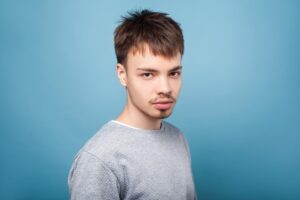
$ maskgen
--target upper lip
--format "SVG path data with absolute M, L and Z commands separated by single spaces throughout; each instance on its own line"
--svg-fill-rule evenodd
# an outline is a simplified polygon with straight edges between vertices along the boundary
M 167 100 L 163 101 L 159 101 L 153 103 L 155 104 L 160 104 L 173 103 L 173 101 L 171 100 Z

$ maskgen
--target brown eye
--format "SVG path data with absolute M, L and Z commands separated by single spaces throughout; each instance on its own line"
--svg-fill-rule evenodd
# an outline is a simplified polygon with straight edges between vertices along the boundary
M 171 76 L 176 78 L 180 76 L 180 72 L 171 72 L 170 74 Z
M 144 78 L 148 79 L 153 77 L 153 74 L 151 73 L 144 73 L 142 74 L 143 78 Z

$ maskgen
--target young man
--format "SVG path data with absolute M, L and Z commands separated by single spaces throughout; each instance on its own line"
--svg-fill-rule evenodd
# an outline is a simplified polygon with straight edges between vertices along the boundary
M 117 61 L 117 72 L 119 80 L 126 90 L 127 100 L 124 110 L 117 118 L 106 123 L 84 146 L 77 154 L 69 174 L 68 180 L 71 199 L 132 200 L 193 200 L 197 198 L 195 190 L 191 166 L 191 161 L 188 144 L 180 130 L 162 119 L 170 116 L 177 100 L 182 82 L 181 74 L 182 68 L 181 63 L 184 47 L 184 42 L 181 29 L 177 23 L 166 14 L 147 10 L 132 12 L 127 17 L 123 17 L 121 24 L 116 28 L 114 38 Z

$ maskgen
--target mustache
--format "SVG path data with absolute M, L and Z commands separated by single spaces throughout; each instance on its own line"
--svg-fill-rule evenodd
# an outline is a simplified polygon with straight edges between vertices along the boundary
M 176 103 L 176 99 L 170 95 L 166 94 L 163 96 L 156 97 L 150 100 L 150 103 L 154 103 L 159 101 L 163 101 L 170 100 L 174 102 L 175 103 Z

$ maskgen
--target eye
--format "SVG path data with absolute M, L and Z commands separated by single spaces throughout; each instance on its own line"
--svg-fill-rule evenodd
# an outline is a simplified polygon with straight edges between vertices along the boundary
M 170 75 L 175 78 L 179 77 L 181 74 L 181 73 L 177 71 L 175 72 L 171 72 Z
M 141 74 L 142 77 L 146 79 L 149 79 L 153 77 L 153 74 L 151 73 L 145 73 Z

